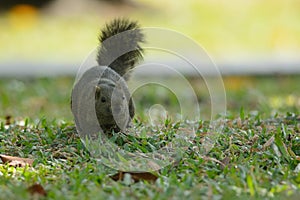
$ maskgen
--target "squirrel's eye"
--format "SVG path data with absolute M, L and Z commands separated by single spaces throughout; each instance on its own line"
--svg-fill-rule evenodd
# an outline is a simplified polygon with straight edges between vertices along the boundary
M 101 102 L 104 103 L 106 102 L 106 98 L 105 97 L 101 97 Z
M 125 96 L 123 96 L 122 99 L 125 100 Z

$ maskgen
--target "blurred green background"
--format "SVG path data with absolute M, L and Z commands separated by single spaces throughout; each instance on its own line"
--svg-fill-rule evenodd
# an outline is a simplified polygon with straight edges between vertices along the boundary
M 111 19 L 120 16 L 138 20 L 143 27 L 159 27 L 172 29 L 182 33 L 198 42 L 216 59 L 252 55 L 260 56 L 265 54 L 278 56 L 283 55 L 298 56 L 300 51 L 300 2 L 296 0 L 253 0 L 249 1 L 229 0 L 213 0 L 209 1 L 199 0 L 176 1 L 170 0 L 142 0 L 120 1 L 121 3 L 111 3 L 116 1 L 84 0 L 54 0 L 40 8 L 24 4 L 12 6 L 1 11 L 0 18 L 0 61 L 16 59 L 51 61 L 55 60 L 74 61 L 80 62 L 98 43 L 97 36 L 102 25 Z

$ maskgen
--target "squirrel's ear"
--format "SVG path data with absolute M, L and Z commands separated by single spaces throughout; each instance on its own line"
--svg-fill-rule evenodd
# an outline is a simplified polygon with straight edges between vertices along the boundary
M 95 87 L 95 98 L 98 99 L 99 98 L 100 94 L 101 87 L 97 85 Z

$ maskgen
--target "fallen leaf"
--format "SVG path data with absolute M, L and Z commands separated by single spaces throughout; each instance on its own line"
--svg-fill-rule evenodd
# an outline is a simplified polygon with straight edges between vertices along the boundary
M 40 184 L 36 183 L 37 184 L 34 184 L 31 186 L 27 188 L 27 191 L 32 195 L 34 195 L 47 196 L 47 193 L 44 189 Z
M 135 181 L 133 182 L 137 182 L 145 180 L 145 181 L 154 182 L 156 181 L 158 177 L 155 175 L 149 172 L 125 172 L 119 171 L 118 173 L 111 176 L 109 177 L 111 178 L 115 181 L 125 180 L 124 179 L 125 174 L 130 174 L 132 179 Z
M 4 155 L 0 155 L 0 157 L 3 163 L 6 164 L 8 163 L 10 166 L 19 167 L 25 167 L 27 165 L 31 166 L 32 165 L 34 161 L 33 159 L 25 158 L 16 157 Z
M 14 160 L 10 162 L 8 162 L 8 165 L 11 167 L 16 167 L 14 168 L 19 167 L 24 167 L 29 164 L 24 163 L 26 162 Z

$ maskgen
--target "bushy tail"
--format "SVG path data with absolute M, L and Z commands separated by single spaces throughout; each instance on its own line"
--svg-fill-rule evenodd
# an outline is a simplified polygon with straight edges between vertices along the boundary
M 138 23 L 134 21 L 130 21 L 126 19 L 115 19 L 110 23 L 106 24 L 104 28 L 101 30 L 101 34 L 99 38 L 101 44 L 98 50 L 97 59 L 98 64 L 110 67 L 122 76 L 126 74 L 126 72 L 134 67 L 136 63 L 143 59 L 142 54 L 143 50 L 140 45 L 140 44 L 144 42 L 144 36 L 139 28 Z

